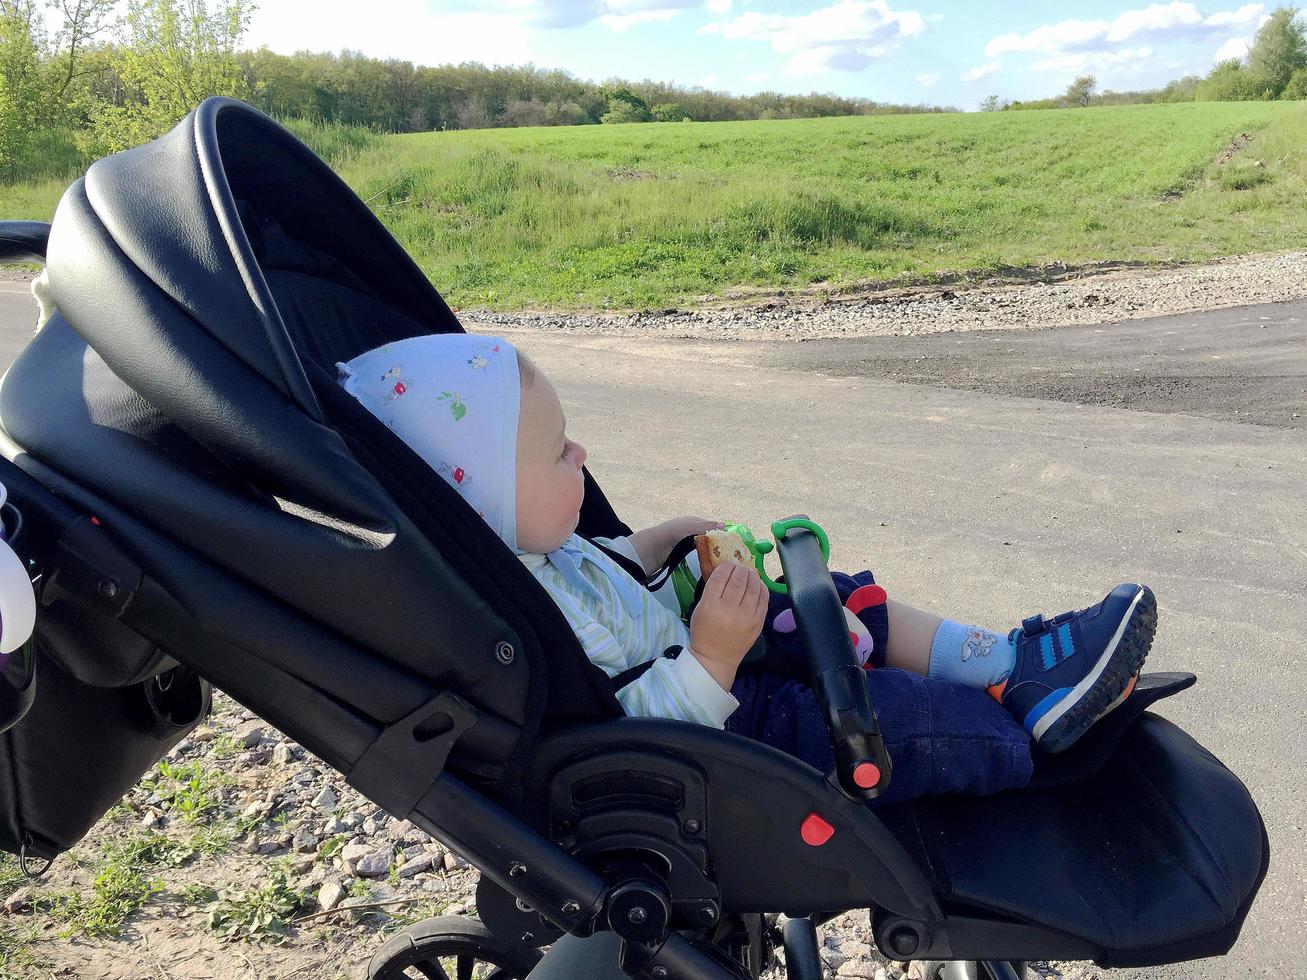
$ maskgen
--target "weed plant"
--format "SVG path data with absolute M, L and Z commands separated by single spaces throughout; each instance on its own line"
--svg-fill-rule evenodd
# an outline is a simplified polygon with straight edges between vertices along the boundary
M 278 869 L 257 888 L 242 890 L 231 888 L 220 889 L 210 908 L 207 923 L 220 937 L 233 940 L 281 942 L 291 929 L 291 920 L 310 905 L 309 899 L 291 886 L 284 870 Z
M 175 763 L 165 759 L 159 762 L 153 776 L 142 778 L 141 786 L 163 809 L 187 823 L 193 823 L 207 819 L 219 804 L 217 790 L 230 782 L 229 777 L 215 769 L 206 768 L 200 760 L 183 763 Z

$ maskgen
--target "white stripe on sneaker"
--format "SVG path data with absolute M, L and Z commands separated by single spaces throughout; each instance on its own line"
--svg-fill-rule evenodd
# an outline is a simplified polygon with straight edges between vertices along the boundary
M 1106 650 L 1090 672 L 1064 697 L 1037 722 L 1032 732 L 1032 738 L 1037 743 L 1041 741 L 1044 733 L 1088 692 L 1098 680 L 1114 654 L 1137 605 L 1145 592 L 1141 586 L 1120 622 Z

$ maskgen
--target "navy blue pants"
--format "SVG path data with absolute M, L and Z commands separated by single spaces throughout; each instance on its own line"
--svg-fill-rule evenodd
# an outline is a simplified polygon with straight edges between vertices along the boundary
M 1012 716 L 984 691 L 927 678 L 907 671 L 881 667 L 866 672 L 868 691 L 894 768 L 888 791 L 872 805 L 949 793 L 987 794 L 1025 786 L 1033 771 L 1029 737 Z M 764 629 L 765 655 L 745 664 L 731 691 L 741 705 L 726 723 L 727 730 L 764 742 L 825 771 L 834 764 L 826 723 L 812 691 L 799 679 L 807 675 L 796 633 L 778 633 L 771 627 L 777 615 L 791 606 L 787 597 L 772 593 Z M 888 621 L 884 605 L 878 605 L 857 613 L 874 642 L 873 663 L 882 663 L 888 640 Z M 845 603 L 856 588 L 875 582 L 869 570 L 851 576 L 833 571 L 832 576 L 841 599 Z

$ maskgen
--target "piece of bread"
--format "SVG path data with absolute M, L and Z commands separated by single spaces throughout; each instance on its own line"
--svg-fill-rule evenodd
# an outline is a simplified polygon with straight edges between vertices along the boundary
M 723 530 L 713 530 L 695 537 L 695 544 L 701 568 L 701 578 L 706 581 L 718 565 L 728 561 L 746 568 L 754 567 L 753 557 L 739 535 Z

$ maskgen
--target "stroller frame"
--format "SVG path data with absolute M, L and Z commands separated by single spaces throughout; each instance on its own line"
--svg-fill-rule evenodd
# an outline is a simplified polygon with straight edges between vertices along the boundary
M 99 162 L 67 192 L 50 231 L 29 223 L 0 230 L 0 250 L 10 257 L 46 254 L 58 312 L 15 363 L 0 389 L 0 476 L 25 518 L 25 540 L 16 543 L 51 611 L 36 624 L 40 655 L 75 672 L 93 635 L 118 629 L 150 646 L 114 684 L 181 665 L 220 687 L 343 773 L 362 794 L 441 840 L 482 871 L 477 910 L 492 934 L 526 952 L 559 940 L 530 975 L 539 978 L 631 976 L 686 980 L 757 977 L 776 932 L 764 914 L 788 915 L 780 936 L 792 979 L 821 976 L 814 928 L 842 910 L 869 908 L 874 943 L 893 958 L 955 962 L 952 973 L 1013 977 L 1028 959 L 1091 959 L 1106 965 L 1151 965 L 1229 951 L 1270 862 L 1264 827 L 1243 785 L 1184 732 L 1144 709 L 1192 683 L 1192 676 L 1154 675 L 1076 750 L 1040 763 L 1031 789 L 995 797 L 920 801 L 873 811 L 866 806 L 893 777 L 816 537 L 798 528 L 777 541 L 814 690 L 825 709 L 836 765 L 827 775 L 760 743 L 687 723 L 622 717 L 606 677 L 588 662 L 549 597 L 455 493 L 333 382 L 330 364 L 390 338 L 462 327 L 374 216 L 304 145 L 255 109 L 229 99 L 210 99 L 164 138 Z M 40 813 L 19 814 L 7 836 L 50 858 L 86 831 L 107 805 L 61 835 L 42 830 Z M 626 530 L 588 473 L 581 533 L 613 535 Z M 1134 882 L 1076 839 L 1106 830 L 1141 863 Z M 1032 896 L 1032 868 L 997 861 L 1004 833 L 1021 836 L 1054 889 Z M 414 942 L 410 929 L 382 949 L 375 977 Z M 56 599 L 67 602 L 77 629 L 49 632 Z M 367 595 L 371 622 L 341 595 Z M 329 294 L 337 315 L 310 301 Z M 91 808 L 124 789 L 110 785 Z

